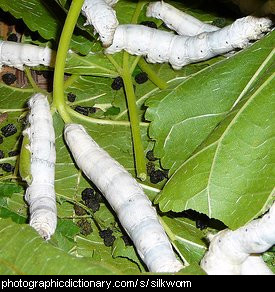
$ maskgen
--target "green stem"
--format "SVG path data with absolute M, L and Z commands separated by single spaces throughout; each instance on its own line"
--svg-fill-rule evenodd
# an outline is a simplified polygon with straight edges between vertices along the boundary
M 135 58 L 130 68 L 130 73 L 132 74 L 136 67 L 141 57 L 142 56 L 139 56 L 135 57 Z
M 165 90 L 168 86 L 168 84 L 163 80 L 154 72 L 143 58 L 140 58 L 138 64 L 140 68 L 143 72 L 147 73 L 149 79 L 158 87 L 163 90 L 164 88 Z
M 25 68 L 25 73 L 29 82 L 36 93 L 45 93 L 45 91 L 44 91 L 40 88 L 38 86 L 35 82 L 32 76 L 31 72 L 29 68 Z
M 115 60 L 112 55 L 108 54 L 106 54 L 106 56 L 108 59 L 116 69 L 119 75 L 121 75 L 123 70 L 122 69 L 120 66 Z
M 84 0 L 73 0 L 66 18 L 64 26 L 61 35 L 57 52 L 54 76 L 53 87 L 53 101 L 54 105 L 58 111 L 65 123 L 70 123 L 71 119 L 69 115 L 66 110 L 65 104 L 64 91 L 64 70 L 65 66 L 66 58 L 68 52 L 71 39 L 75 26 L 81 10 Z
M 149 1 L 139 1 L 137 5 L 133 16 L 131 22 L 132 24 L 136 24 L 138 20 L 138 18 L 140 14 L 140 13 L 143 8 L 148 2 Z
M 126 52 L 124 52 L 123 59 L 123 74 L 122 76 L 124 84 L 125 89 L 128 108 L 131 126 L 131 130 L 134 149 L 134 154 L 136 167 L 137 177 L 142 180 L 146 180 L 146 164 L 142 142 L 141 133 L 139 123 L 139 119 L 136 102 L 136 99 L 132 82 L 132 78 L 131 74 L 129 70 L 129 54 Z
M 80 75 L 76 75 L 78 74 L 74 75 L 71 75 L 64 83 L 64 92 L 69 87 L 78 79 Z
M 77 113 L 77 112 L 68 106 L 66 106 L 66 109 L 71 116 L 73 116 L 78 119 L 92 124 L 104 125 L 123 126 L 129 127 L 131 124 L 127 121 L 110 120 L 104 119 L 100 119 L 94 118 Z M 144 127 L 148 127 L 149 125 L 149 123 L 144 122 L 140 122 L 139 125 Z
M 144 150 L 142 142 L 140 127 L 138 111 L 136 103 L 136 98 L 133 86 L 132 79 L 132 73 L 129 68 L 129 54 L 125 51 L 123 54 L 123 71 L 121 76 L 123 79 L 127 102 L 130 121 L 134 152 L 136 171 L 137 177 L 143 181 L 146 180 L 146 163 L 144 154 Z M 139 1 L 136 7 L 131 23 L 135 24 L 138 20 L 139 15 L 142 9 L 146 3 L 146 1 Z M 130 68 L 133 70 L 133 67 Z

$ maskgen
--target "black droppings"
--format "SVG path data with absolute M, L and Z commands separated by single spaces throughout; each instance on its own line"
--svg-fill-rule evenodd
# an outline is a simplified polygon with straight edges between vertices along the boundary
M 111 88 L 114 90 L 118 90 L 122 88 L 124 84 L 123 81 L 122 77 L 118 76 L 120 77 L 116 77 L 113 82 L 112 81 Z
M 135 76 L 135 80 L 138 84 L 142 84 L 146 82 L 147 80 L 148 82 L 148 77 L 147 73 L 143 72 L 140 73 Z
M 12 164 L 7 163 L 3 163 L 2 165 L 2 169 L 7 172 L 13 172 L 14 170 L 14 166 L 10 165 Z
M 54 73 L 53 71 L 43 71 L 42 74 L 45 79 L 53 79 Z
M 67 98 L 69 102 L 74 102 L 76 98 L 76 95 L 71 92 L 67 94 Z
M 2 138 L 4 137 L 0 136 L 0 144 L 2 144 L 4 139 Z
M 1 131 L 4 137 L 8 137 L 15 134 L 17 131 L 17 129 L 14 124 L 9 124 L 1 128 Z
M 92 188 L 87 188 L 83 190 L 81 194 L 81 197 L 83 201 L 85 201 L 93 197 L 93 196 L 95 192 Z
M 139 24 L 142 25 L 153 28 L 157 29 L 157 26 L 155 22 L 151 21 L 144 21 Z
M 2 75 L 2 79 L 5 84 L 10 85 L 14 83 L 17 79 L 15 75 L 12 73 L 6 73 Z
M 150 182 L 154 184 L 156 184 L 160 182 L 165 178 L 165 173 L 164 175 L 163 171 L 159 170 L 155 170 L 151 172 L 150 177 Z
M 168 179 L 169 171 L 170 170 L 163 170 L 164 177 Z
M 94 114 L 96 112 L 96 108 L 94 107 L 88 107 L 88 110 L 90 114 Z
M 124 235 L 120 238 L 122 238 L 125 244 L 125 246 L 129 246 L 133 245 L 133 243 L 129 236 L 128 235 Z
M 150 161 L 155 161 L 158 159 L 156 158 L 155 158 L 152 150 L 149 150 L 146 154 L 146 158 Z
M 88 108 L 87 107 L 77 106 L 74 108 L 75 111 L 83 115 L 88 116 L 89 112 Z
M 96 199 L 99 203 L 104 202 L 103 197 L 99 192 L 95 192 L 95 195 L 94 195 Z
M 214 26 L 216 26 L 220 28 L 222 28 L 226 26 L 226 19 L 224 18 L 218 18 L 214 20 L 214 22 L 213 20 L 211 24 Z
M 154 163 L 150 162 L 149 161 L 146 165 L 147 173 L 149 176 L 151 175 L 152 171 L 155 171 L 155 167 Z
M 17 42 L 18 40 L 18 38 L 16 34 L 14 33 L 12 33 L 8 36 L 7 41 Z
M 92 233 L 93 231 L 91 224 L 88 220 L 83 218 L 84 219 L 80 219 L 77 223 L 77 224 L 80 228 L 80 233 L 85 236 L 86 236 Z
M 112 235 L 113 231 L 109 228 L 105 229 L 107 230 L 103 230 L 99 232 L 100 237 L 103 238 L 104 242 L 104 245 L 108 247 L 113 245 L 114 242 L 116 238 Z
M 94 212 L 98 211 L 100 207 L 100 204 L 95 196 L 94 196 L 90 199 L 89 199 L 84 202 L 87 207 L 89 208 Z
M 16 156 L 20 154 L 20 151 L 16 150 L 12 150 L 14 151 L 10 151 L 8 154 L 9 157 Z
M 98 211 L 100 207 L 100 198 L 96 192 L 91 188 L 87 188 L 83 190 L 81 195 L 85 205 L 89 208 L 94 212 Z
M 77 216 L 82 216 L 86 214 L 87 214 L 85 209 L 84 209 L 80 206 L 76 204 L 74 204 L 74 211 Z
M 100 231 L 99 234 L 101 238 L 103 238 L 111 236 L 113 232 L 110 228 L 106 228 L 108 229 L 102 230 Z
M 1 150 L 0 151 L 0 159 L 4 158 L 5 156 L 4 152 Z

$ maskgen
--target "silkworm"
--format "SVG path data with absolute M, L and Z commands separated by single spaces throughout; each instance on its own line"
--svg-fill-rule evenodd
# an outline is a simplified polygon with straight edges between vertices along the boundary
M 106 3 L 111 6 L 113 6 L 120 0 L 105 0 Z
M 30 224 L 44 239 L 48 240 L 54 232 L 57 224 L 57 215 L 55 195 L 54 184 L 54 177 L 56 156 L 55 147 L 55 135 L 53 126 L 53 122 L 48 101 L 45 95 L 38 93 L 33 96 L 29 101 L 30 113 L 28 118 L 29 122 L 29 127 L 23 131 L 23 135 L 28 137 L 29 143 L 26 148 L 30 151 L 31 157 L 30 172 L 31 178 L 28 182 L 29 185 L 25 194 L 25 198 L 29 206 L 30 220 Z
M 166 26 L 175 31 L 180 35 L 195 36 L 201 33 L 206 32 L 212 32 L 221 29 L 215 26 L 204 23 L 194 17 L 183 12 L 177 9 L 171 5 L 163 1 L 154 2 L 149 4 L 147 8 L 146 16 L 155 18 L 160 19 L 166 24 Z
M 93 183 L 97 186 L 116 213 L 119 220 L 133 242 L 141 258 L 145 263 L 150 271 L 155 272 L 178 272 L 183 266 L 176 258 L 168 238 L 158 219 L 156 211 L 138 183 L 129 173 L 90 137 L 82 125 L 74 124 L 66 124 L 64 134 L 65 140 L 78 166 Z
M 97 33 L 99 34 L 99 37 L 104 47 L 111 45 L 113 38 L 114 33 L 118 25 L 118 21 L 116 17 L 116 11 L 110 6 L 115 4 L 118 1 L 104 0 L 85 0 L 82 9 L 82 13 L 87 19 L 86 24 L 92 25 Z
M 237 20 L 232 24 L 216 31 L 212 32 L 205 32 L 195 36 L 181 36 L 168 32 L 139 25 L 119 25 L 116 30 L 114 36 L 113 44 L 105 50 L 109 55 L 120 51 L 124 49 L 131 54 L 136 55 L 141 55 L 146 56 L 147 61 L 151 63 L 158 63 L 169 62 L 174 69 L 179 69 L 188 64 L 209 59 L 217 55 L 223 54 L 238 48 L 243 48 L 247 46 L 251 40 L 256 40 L 263 36 L 264 32 L 269 31 L 272 24 L 271 20 L 267 18 L 257 18 L 252 16 L 248 16 Z
M 54 64 L 55 55 L 51 49 L 47 47 L 40 47 L 35 45 L 27 44 L 17 43 L 10 41 L 0 41 L 0 69 L 4 65 L 22 70 L 24 69 L 24 65 L 29 66 L 36 66 L 40 65 L 49 66 L 53 66 Z
M 248 270 L 247 263 L 246 261 L 252 262 L 250 257 L 254 254 L 258 254 L 266 251 L 273 245 L 275 244 L 275 204 L 273 204 L 268 213 L 263 216 L 262 218 L 252 221 L 246 225 L 234 231 L 227 229 L 221 231 L 212 237 L 209 249 L 205 255 L 201 263 L 202 268 L 209 274 L 241 274 Z M 255 263 L 255 269 L 261 270 L 260 268 L 263 264 L 259 260 L 255 260 L 260 264 Z M 261 273 L 271 273 L 267 267 L 263 268 Z

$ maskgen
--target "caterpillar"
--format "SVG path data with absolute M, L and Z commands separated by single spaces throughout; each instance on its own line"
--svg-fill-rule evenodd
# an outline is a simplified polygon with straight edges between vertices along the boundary
M 149 4 L 147 8 L 146 17 L 152 17 L 160 19 L 166 24 L 166 26 L 175 31 L 180 35 L 195 36 L 201 33 L 206 32 L 211 32 L 221 29 L 215 26 L 204 23 L 194 17 L 183 12 L 177 9 L 171 5 L 163 1 L 154 2 Z
M 93 26 L 95 30 L 99 35 L 99 37 L 104 47 L 111 45 L 113 38 L 114 33 L 119 23 L 116 17 L 116 13 L 112 7 L 117 1 L 111 0 L 85 0 L 82 9 L 82 13 L 87 19 L 86 25 L 89 24 Z
M 141 55 L 146 56 L 147 61 L 153 63 L 158 63 L 169 62 L 174 69 L 180 69 L 187 64 L 206 60 L 217 55 L 223 54 L 238 48 L 243 48 L 247 46 L 251 40 L 256 40 L 263 36 L 264 32 L 269 31 L 272 24 L 271 20 L 267 18 L 257 18 L 252 16 L 248 16 L 237 20 L 232 24 L 216 31 L 212 32 L 205 32 L 195 36 L 181 36 L 168 32 L 140 25 L 119 25 L 116 30 L 114 36 L 113 44 L 105 50 L 106 53 L 111 54 L 118 52 L 124 49 L 131 54 L 136 55 Z
M 24 70 L 24 65 L 29 66 L 36 66 L 40 65 L 49 66 L 54 66 L 55 57 L 54 53 L 50 48 L 46 47 L 40 47 L 35 45 L 18 43 L 10 41 L 0 41 L 0 68 L 5 65 L 16 68 L 20 70 Z
M 271 273 L 260 257 L 255 255 L 266 251 L 273 245 L 275 244 L 275 204 L 273 204 L 268 213 L 263 216 L 262 218 L 252 221 L 246 225 L 234 231 L 228 229 L 221 231 L 212 237 L 211 240 L 209 249 L 202 260 L 201 265 L 204 270 L 209 274 L 245 274 L 250 273 L 252 269 L 257 269 L 261 273 L 269 274 Z M 252 262 L 255 267 L 251 266 Z
M 97 187 L 100 190 L 117 214 L 119 220 L 133 242 L 141 258 L 145 263 L 150 271 L 155 272 L 178 272 L 183 266 L 176 258 L 166 234 L 158 219 L 156 211 L 152 206 L 151 202 L 144 193 L 142 189 L 134 178 L 115 160 L 90 137 L 82 125 L 76 124 L 66 124 L 64 132 L 65 140 L 78 166 L 85 174 Z
M 111 6 L 113 6 L 120 0 L 105 0 L 106 3 Z
M 28 117 L 29 125 L 23 132 L 24 138 L 20 158 L 20 173 L 22 178 L 27 181 L 28 185 L 25 195 L 25 199 L 29 205 L 30 220 L 30 224 L 44 239 L 48 240 L 54 232 L 57 224 L 57 215 L 55 195 L 54 184 L 55 162 L 56 158 L 55 145 L 55 135 L 53 126 L 53 122 L 48 101 L 45 95 L 39 93 L 32 96 L 28 104 L 30 108 L 30 113 Z M 29 167 L 28 161 L 30 159 L 30 165 Z

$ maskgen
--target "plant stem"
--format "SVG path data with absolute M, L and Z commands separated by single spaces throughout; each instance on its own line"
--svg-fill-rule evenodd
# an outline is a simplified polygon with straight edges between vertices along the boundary
M 64 70 L 65 66 L 66 58 L 68 52 L 71 39 L 76 23 L 82 7 L 84 0 L 73 0 L 66 18 L 64 26 L 61 35 L 57 52 L 54 76 L 53 87 L 53 101 L 54 105 L 58 111 L 65 123 L 70 123 L 71 119 L 69 115 L 66 110 L 65 104 L 64 91 Z
M 70 76 L 64 83 L 64 91 L 69 87 L 78 79 L 80 75 L 74 74 Z
M 131 22 L 132 24 L 136 24 L 138 20 L 138 18 L 142 9 L 143 9 L 144 5 L 148 3 L 148 1 L 142 1 L 144 0 L 138 2 L 133 16 Z
M 115 60 L 112 55 L 108 54 L 105 54 L 108 59 L 116 69 L 119 75 L 123 74 L 122 73 L 122 68 L 120 66 Z
M 138 64 L 140 68 L 143 72 L 147 73 L 149 79 L 158 87 L 163 90 L 164 88 L 165 90 L 168 86 L 168 84 L 157 75 L 149 66 L 146 61 L 142 58 L 141 57 L 138 63 Z
M 36 93 L 45 93 L 42 89 L 38 87 L 38 86 L 35 82 L 32 76 L 31 72 L 29 68 L 25 68 L 25 73 L 29 82 Z
M 141 57 L 142 56 L 137 56 L 134 60 L 130 68 L 130 73 L 132 74 L 136 67 Z
M 94 118 L 80 114 L 73 110 L 71 107 L 67 106 L 66 107 L 66 108 L 69 114 L 80 120 L 93 124 L 104 125 L 123 126 L 129 127 L 131 124 L 128 122 L 130 121 L 122 121 L 114 120 L 100 119 Z M 144 122 L 140 122 L 139 125 L 144 127 L 148 127 L 149 125 L 149 123 Z
M 139 124 L 139 119 L 136 102 L 136 99 L 132 82 L 132 78 L 131 74 L 129 70 L 129 56 L 127 52 L 124 52 L 123 59 L 123 72 L 122 76 L 124 84 L 125 89 L 128 108 L 131 126 L 132 137 L 134 149 L 134 153 L 136 168 L 137 177 L 142 180 L 146 180 L 146 165 L 140 129 Z
M 136 98 L 133 86 L 132 79 L 132 74 L 129 67 L 129 54 L 125 51 L 123 54 L 123 70 L 121 76 L 123 79 L 127 102 L 130 121 L 134 152 L 136 171 L 137 177 L 143 181 L 146 180 L 146 164 L 143 147 L 141 135 L 138 111 L 136 103 Z M 142 9 L 146 3 L 145 1 L 138 1 L 131 23 L 137 23 L 138 18 L 140 13 Z

